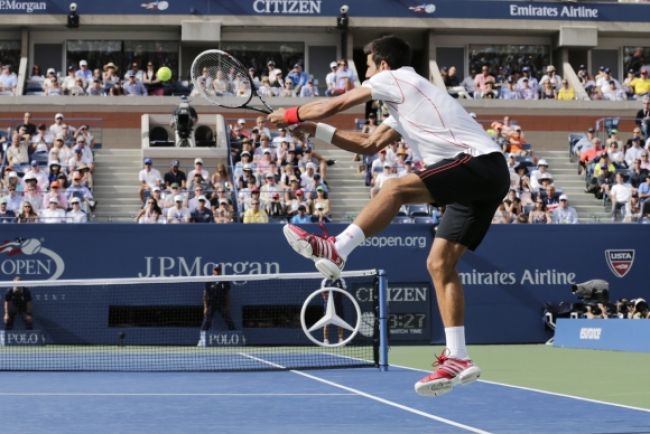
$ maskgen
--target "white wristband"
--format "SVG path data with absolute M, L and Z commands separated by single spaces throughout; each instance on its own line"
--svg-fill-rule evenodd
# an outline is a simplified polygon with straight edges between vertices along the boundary
M 332 143 L 333 137 L 336 131 L 336 128 L 330 125 L 323 123 L 317 123 L 315 133 L 315 138 L 330 144 Z

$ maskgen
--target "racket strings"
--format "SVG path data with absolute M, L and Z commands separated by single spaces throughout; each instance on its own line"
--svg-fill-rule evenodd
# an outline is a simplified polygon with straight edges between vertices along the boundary
M 246 101 L 250 100 L 253 91 L 251 80 L 246 70 L 238 62 L 226 55 L 218 53 L 204 53 L 198 58 L 194 62 L 192 73 L 192 78 L 197 91 L 207 98 L 236 97 L 242 100 Z M 237 106 L 242 102 L 234 104 Z

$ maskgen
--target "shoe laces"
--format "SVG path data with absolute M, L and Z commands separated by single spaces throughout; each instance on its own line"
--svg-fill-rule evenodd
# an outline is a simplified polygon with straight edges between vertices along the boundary
M 433 368 L 438 367 L 444 365 L 444 364 L 449 358 L 449 350 L 450 349 L 446 348 L 437 356 L 435 356 L 435 359 L 432 364 Z
M 320 223 L 319 221 L 319 226 L 322 233 L 318 236 L 326 240 L 329 240 L 333 242 L 335 241 L 335 237 L 330 235 L 330 234 L 325 224 L 321 221 Z

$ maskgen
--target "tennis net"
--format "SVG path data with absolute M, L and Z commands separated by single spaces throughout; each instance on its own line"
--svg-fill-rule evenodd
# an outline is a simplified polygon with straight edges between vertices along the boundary
M 297 369 L 376 366 L 386 369 L 387 359 L 385 276 L 376 270 L 343 272 L 344 288 L 323 288 L 321 274 L 315 273 L 273 274 L 117 279 L 95 279 L 40 281 L 0 281 L 0 289 L 5 299 L 5 327 L 0 333 L 0 370 L 127 371 L 223 371 Z

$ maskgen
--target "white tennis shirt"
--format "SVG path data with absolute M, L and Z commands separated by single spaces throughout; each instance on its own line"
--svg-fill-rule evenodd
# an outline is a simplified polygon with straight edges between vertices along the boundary
M 371 90 L 373 99 L 383 101 L 387 106 L 390 116 L 382 122 L 400 133 L 414 153 L 414 157 L 419 157 L 427 166 L 444 159 L 452 158 L 461 153 L 477 156 L 500 151 L 498 146 L 456 100 L 449 95 L 446 91 L 435 86 L 423 77 L 417 74 L 412 67 L 403 67 L 396 70 L 390 70 L 379 72 L 362 84 Z

